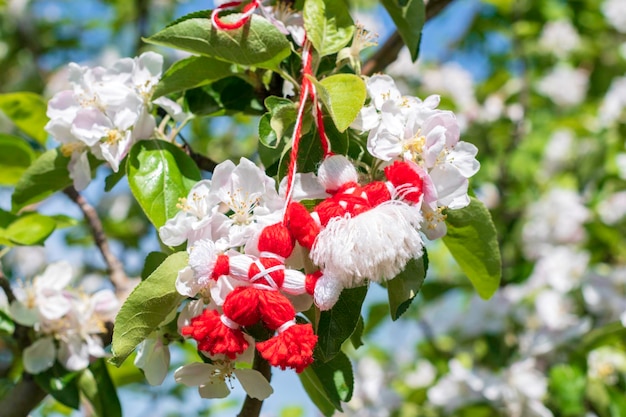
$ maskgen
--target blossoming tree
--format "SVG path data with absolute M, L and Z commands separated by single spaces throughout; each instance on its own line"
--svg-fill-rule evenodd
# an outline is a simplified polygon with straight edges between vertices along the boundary
M 264 400 L 285 388 L 270 383 L 274 370 L 293 372 L 321 415 L 483 415 L 488 416 L 621 415 L 626 357 L 621 342 L 626 298 L 622 296 L 623 254 L 619 232 L 605 225 L 623 225 L 624 153 L 618 127 L 624 105 L 621 77 L 606 83 L 601 100 L 586 93 L 591 67 L 612 68 L 605 57 L 582 54 L 584 31 L 592 27 L 613 41 L 625 30 L 617 0 L 598 6 L 568 6 L 556 0 L 543 3 L 490 1 L 471 11 L 464 48 L 471 50 L 475 38 L 492 39 L 497 30 L 512 32 L 511 49 L 488 51 L 494 63 L 505 62 L 474 92 L 472 77 L 458 64 L 416 68 L 423 24 L 448 5 L 446 0 L 382 0 L 370 6 L 387 11 L 393 34 L 372 54 L 373 37 L 346 1 L 289 1 L 214 1 L 213 9 L 192 12 L 150 33 L 141 32 L 147 50 L 133 58 L 106 59 L 99 65 L 67 64 L 61 84 L 46 99 L 28 92 L 0 93 L 0 109 L 8 123 L 0 137 L 0 182 L 9 188 L 10 204 L 0 210 L 2 256 L 0 334 L 10 355 L 0 377 L 0 415 L 26 416 L 47 396 L 69 408 L 100 416 L 120 416 L 127 411 L 117 394 L 130 374 L 153 387 L 178 384 L 197 389 L 197 400 L 208 407 L 240 385 L 246 393 L 239 416 L 259 416 Z M 75 279 L 78 272 L 64 260 L 24 273 L 18 255 L 22 248 L 51 243 L 60 229 L 78 230 L 77 219 L 44 209 L 61 194 L 72 201 L 84 218 L 83 238 L 95 246 L 104 262 L 97 285 Z M 581 155 L 607 157 L 608 174 L 582 158 L 575 176 L 569 173 L 576 136 L 593 134 L 606 138 L 610 150 L 580 141 Z M 242 157 L 209 147 L 219 132 L 253 125 L 253 130 L 234 139 L 251 145 Z M 386 346 L 371 335 L 380 327 L 420 330 L 418 339 Z M 602 109 L 594 122 L 582 103 L 586 95 Z M 137 269 L 125 252 L 140 249 Z M 127 207 L 114 217 L 102 211 L 111 195 L 110 212 Z M 392 390 L 385 384 L 391 372 L 397 374 Z M 513 27 L 499 28 L 492 23 L 517 21 Z M 531 103 L 551 109 L 533 114 Z M 572 24 L 568 17 L 575 12 L 584 17 Z M 601 218 L 585 230 L 597 210 Z M 87 202 L 96 192 L 100 206 Z

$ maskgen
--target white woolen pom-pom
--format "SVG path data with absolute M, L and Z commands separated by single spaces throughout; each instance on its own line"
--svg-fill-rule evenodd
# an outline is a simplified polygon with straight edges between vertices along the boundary
M 285 269 L 284 274 L 284 281 L 280 289 L 285 293 L 289 294 L 294 295 L 306 294 L 306 278 L 304 274 L 300 271 L 292 269 Z
M 410 259 L 419 258 L 423 252 L 423 243 L 419 231 L 422 218 L 419 209 L 393 199 L 355 217 L 345 216 L 331 220 L 318 236 L 311 251 L 311 259 L 326 273 L 340 280 L 346 289 L 363 285 L 369 280 L 377 282 L 392 279 L 402 271 Z
M 341 280 L 340 280 L 325 273 L 317 280 L 314 291 L 314 301 L 318 308 L 323 311 L 331 309 L 337 301 L 344 287 Z
M 202 286 L 207 286 L 210 281 L 217 258 L 218 252 L 213 241 L 206 239 L 196 241 L 189 250 L 189 265 L 192 269 L 198 283 Z
M 324 160 L 318 169 L 317 179 L 325 189 L 330 191 L 339 189 L 343 185 L 350 182 L 357 182 L 358 176 L 356 169 L 348 159 L 342 155 L 332 155 Z

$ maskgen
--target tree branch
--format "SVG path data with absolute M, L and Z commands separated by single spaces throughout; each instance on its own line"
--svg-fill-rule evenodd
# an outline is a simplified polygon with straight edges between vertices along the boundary
M 404 43 L 397 30 L 386 40 L 384 45 L 378 49 L 376 53 L 364 63 L 362 70 L 362 75 L 370 75 L 383 70 L 390 64 L 396 60 L 400 51 L 404 45 Z M 428 21 L 440 13 L 444 8 L 454 0 L 429 0 L 425 6 L 425 20 Z
M 16 298 L 11 288 L 10 282 L 9 281 L 1 270 L 0 271 L 0 287 L 5 293 L 7 297 L 9 304 L 13 302 Z
M 260 400 L 254 399 L 248 396 L 246 396 L 240 412 L 236 417 L 258 417 L 260 414 L 260 412 L 264 401 Z M 261 356 L 259 352 L 255 350 L 255 356 L 253 364 L 253 369 L 259 371 L 270 383 L 271 379 L 271 367 L 269 363 Z
M 95 242 L 101 253 L 109 269 L 110 279 L 114 286 L 118 295 L 125 296 L 132 289 L 133 285 L 132 281 L 128 279 L 121 263 L 111 251 L 99 217 L 95 209 L 78 192 L 72 185 L 63 191 L 68 197 L 78 205 L 82 212 L 94 238 Z
M 21 379 L 4 397 L 0 402 L 0 412 L 3 417 L 27 417 L 32 409 L 34 409 L 48 394 L 38 386 L 32 375 L 24 372 Z

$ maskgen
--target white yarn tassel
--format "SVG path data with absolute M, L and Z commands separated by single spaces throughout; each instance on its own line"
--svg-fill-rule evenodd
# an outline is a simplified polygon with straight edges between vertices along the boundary
M 317 177 L 320 184 L 327 190 L 336 190 L 346 183 L 358 181 L 358 175 L 356 169 L 346 157 L 342 155 L 333 155 L 326 158 L 319 167 Z
M 331 309 L 337 301 L 344 287 L 342 281 L 325 273 L 317 280 L 314 291 L 314 301 L 318 308 L 323 311 Z
M 284 293 L 294 295 L 306 294 L 306 276 L 300 271 L 292 269 L 285 269 L 284 274 L 284 281 L 281 289 Z
M 419 209 L 397 200 L 391 200 L 355 217 L 346 216 L 331 220 L 318 236 L 311 251 L 311 258 L 325 273 L 341 281 L 343 287 L 350 288 L 363 285 L 369 280 L 377 282 L 392 279 L 402 271 L 410 259 L 419 258 L 423 252 L 423 243 L 419 232 L 422 216 Z

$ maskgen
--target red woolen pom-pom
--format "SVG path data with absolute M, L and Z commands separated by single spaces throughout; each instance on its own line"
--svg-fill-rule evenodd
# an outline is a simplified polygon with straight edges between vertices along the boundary
M 261 232 L 258 242 L 258 250 L 261 252 L 270 252 L 287 259 L 292 253 L 295 243 L 294 239 L 285 225 L 281 223 L 266 226 Z
M 423 181 L 419 174 L 406 162 L 398 161 L 385 168 L 385 174 L 388 179 L 393 185 L 404 200 L 416 203 L 419 201 L 423 193 Z
M 391 196 L 388 189 L 386 184 L 380 181 L 376 181 L 363 186 L 363 191 L 366 193 L 368 201 L 372 207 L 377 206 L 391 199 Z
M 301 203 L 293 202 L 289 204 L 286 216 L 288 228 L 301 246 L 302 246 L 310 250 L 320 230 L 319 225 L 315 222 L 306 208 Z
M 261 284 L 277 290 L 283 285 L 284 279 L 284 262 L 274 258 L 260 258 L 259 260 L 251 265 L 248 272 L 248 277 L 253 284 Z M 273 267 L 278 267 L 277 266 L 281 268 L 268 273 L 267 270 Z M 264 268 L 262 270 L 259 264 Z
M 190 336 L 197 341 L 199 350 L 208 352 L 212 355 L 225 354 L 229 359 L 234 359 L 248 348 L 249 344 L 244 337 L 243 332 L 238 329 L 234 329 L 225 325 L 222 321 L 219 313 L 215 310 L 205 310 L 202 314 L 192 319 L 190 326 L 184 326 L 181 330 L 182 336 Z
M 308 294 L 313 295 L 314 295 L 315 287 L 319 278 L 322 276 L 322 272 L 319 270 L 313 273 L 306 274 L 305 279 L 305 289 Z
M 287 322 L 294 319 L 295 315 L 295 309 L 288 299 L 281 292 L 268 290 L 266 291 L 262 291 L 259 295 L 259 309 L 263 323 L 271 330 L 275 330 Z
M 297 373 L 301 373 L 308 366 L 313 362 L 313 353 L 317 340 L 317 335 L 314 334 L 311 324 L 295 324 L 288 328 L 284 331 L 264 342 L 257 343 L 256 347 L 262 356 L 273 366 L 279 367 L 282 369 L 290 368 L 295 369 Z
M 216 280 L 223 275 L 228 275 L 230 271 L 230 266 L 229 257 L 224 254 L 220 254 L 217 258 L 215 264 L 212 274 L 212 279 Z
M 322 201 L 315 209 L 315 210 L 319 217 L 321 225 L 325 227 L 332 218 L 343 217 L 346 213 L 346 209 L 342 207 L 336 199 L 333 198 Z
M 229 318 L 240 325 L 245 327 L 255 325 L 261 318 L 259 307 L 259 294 L 264 291 L 253 287 L 238 287 L 226 296 L 223 306 L 224 314 Z

